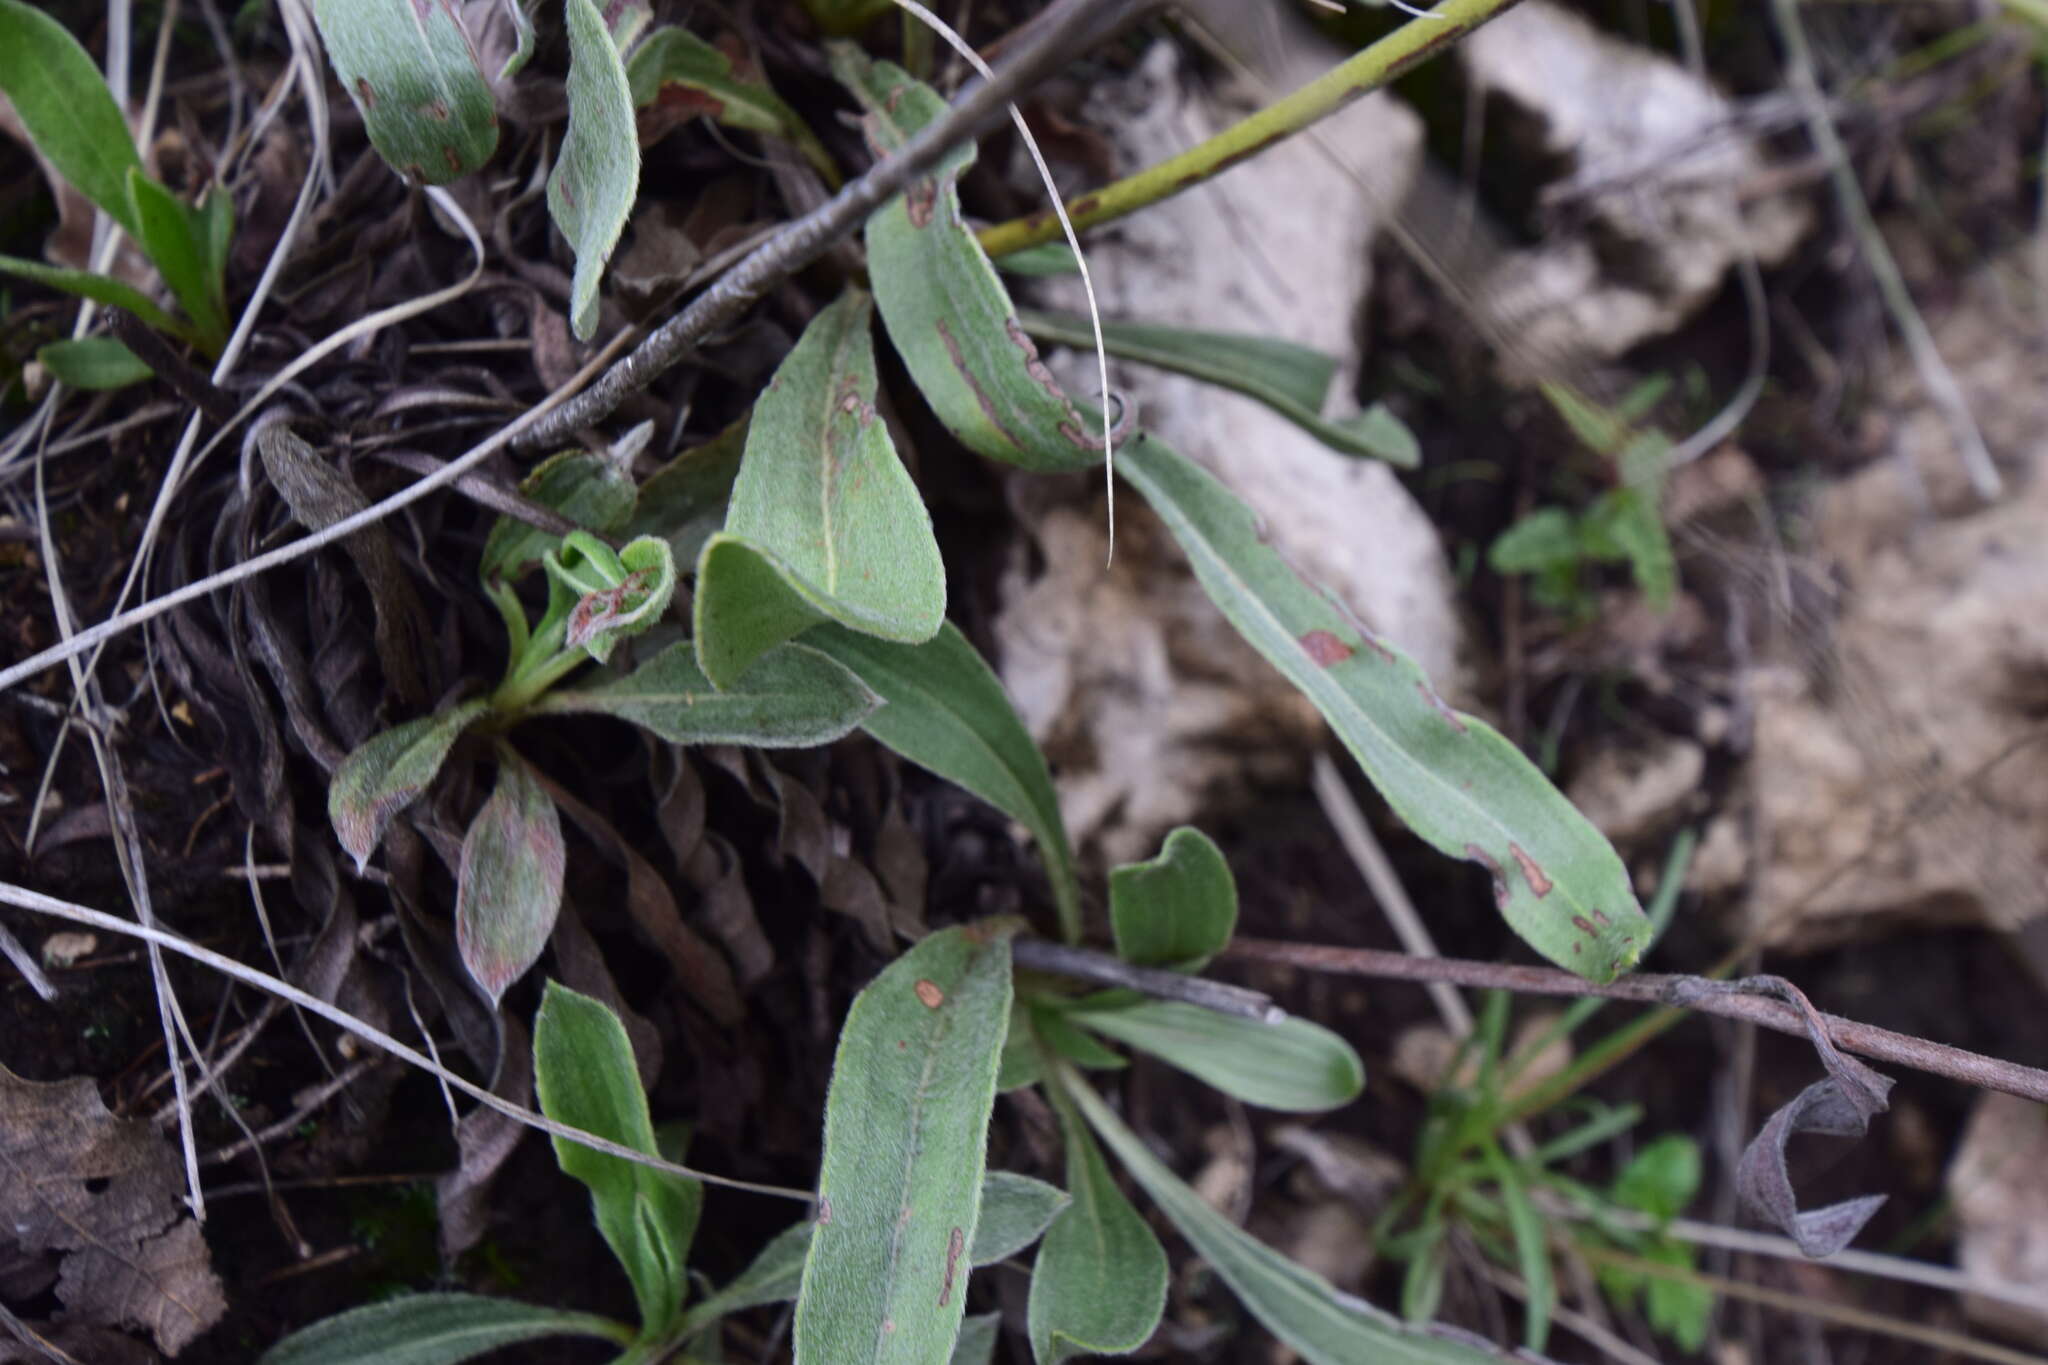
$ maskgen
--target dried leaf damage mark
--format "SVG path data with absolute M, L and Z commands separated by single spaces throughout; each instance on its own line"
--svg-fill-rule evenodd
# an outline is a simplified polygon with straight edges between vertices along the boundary
M 1301 636 L 1299 642 L 1312 661 L 1320 667 L 1328 668 L 1351 657 L 1355 651 L 1332 632 L 1316 628 Z
M 830 1199 L 822 1196 L 819 1201 L 817 1219 L 818 1225 L 829 1225 L 832 1220 L 832 1208 Z
M 942 318 L 935 321 L 935 327 L 947 351 L 950 363 L 969 387 L 984 415 L 999 434 L 1015 449 L 1022 451 L 1027 447 L 1004 422 L 991 396 L 981 383 L 969 364 L 961 347 L 946 319 Z
M 1418 691 L 1433 708 L 1460 733 L 1467 732 L 1467 727 L 1464 721 L 1434 690 L 1425 679 L 1414 684 Z
M 1510 842 L 1509 850 L 1533 891 L 1539 899 L 1547 896 L 1553 888 L 1554 883 L 1537 862 L 1518 844 Z M 1605 921 L 1604 914 L 1601 919 Z
M 906 213 L 912 226 L 919 229 L 928 228 L 933 218 L 938 196 L 938 185 L 936 179 L 928 177 L 913 183 L 905 192 Z
M 374 92 L 366 77 L 358 76 L 356 82 L 356 90 L 359 101 L 366 112 L 374 109 L 376 102 Z
M 1510 894 L 1503 867 L 1500 862 L 1475 843 L 1467 843 L 1464 848 L 1467 858 L 1480 864 L 1488 871 L 1492 879 L 1493 894 L 1497 905 L 1504 913 L 1509 904 Z
M 930 1009 L 937 1009 L 944 1003 L 945 997 L 944 991 L 935 983 L 927 979 L 920 978 L 915 982 L 914 990 L 920 1002 Z
M 1588 937 L 1597 937 L 1597 931 L 1592 922 L 1582 915 L 1575 915 L 1570 919 L 1573 926 Z
M 946 1264 L 937 1306 L 946 1307 L 951 1297 L 956 1277 L 958 1262 L 965 1246 L 964 1230 L 956 1225 L 950 1231 Z

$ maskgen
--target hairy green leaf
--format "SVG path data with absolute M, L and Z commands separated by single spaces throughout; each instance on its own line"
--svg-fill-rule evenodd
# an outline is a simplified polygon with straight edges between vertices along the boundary
M 432 781 L 462 730 L 485 711 L 486 702 L 480 699 L 403 724 L 375 735 L 346 757 L 329 782 L 329 818 L 339 841 L 354 859 L 360 872 L 366 865 L 390 819 L 424 791 Z
M 1269 1331 L 1315 1365 L 1485 1365 L 1497 1365 L 1499 1355 L 1445 1338 L 1412 1331 L 1371 1304 L 1338 1290 L 1322 1277 L 1288 1259 L 1227 1220 L 1167 1168 L 1095 1092 L 1070 1071 L 1062 1071 L 1059 1084 L 1137 1182 Z
M 686 1321 L 687 1330 L 698 1330 L 722 1317 L 754 1307 L 795 1298 L 798 1292 L 815 1225 L 808 1220 L 792 1225 L 774 1238 L 736 1278 L 689 1310 Z
M 600 1317 L 483 1296 L 453 1293 L 426 1293 L 388 1299 L 330 1317 L 292 1334 L 266 1351 L 258 1365 L 453 1365 L 520 1342 L 561 1335 L 595 1336 L 625 1346 L 633 1335 L 624 1325 Z
M 146 176 L 139 167 L 130 168 L 127 187 L 134 207 L 139 240 L 193 324 L 206 351 L 216 355 L 227 341 L 227 326 L 219 277 L 209 278 L 211 245 L 205 238 L 208 227 L 199 214 L 156 181 Z
M 773 91 L 757 70 L 742 74 L 725 52 L 682 28 L 662 27 L 650 34 L 626 63 L 633 104 L 640 111 L 642 144 L 655 140 L 677 122 L 703 115 L 731 127 L 779 137 L 791 142 L 835 189 L 840 175 L 830 156 L 795 112 Z
M 531 501 L 555 511 L 593 533 L 609 536 L 620 532 L 633 512 L 638 491 L 627 469 L 607 454 L 569 449 L 543 461 L 522 479 L 519 492 Z M 556 548 L 561 537 L 521 520 L 500 516 L 487 538 L 479 567 L 482 579 L 512 581 L 542 562 L 547 552 Z
M 951 1365 L 991 1365 L 995 1347 L 999 1338 L 1002 1315 L 998 1310 L 964 1318 L 950 1358 Z
M 701 1208 L 702 1184 L 555 1137 L 552 1141 L 560 1169 L 590 1188 L 596 1225 L 633 1284 L 644 1336 L 658 1339 L 677 1324 L 687 1286 L 687 1257 Z M 628 1039 L 618 1017 L 601 1003 L 549 980 L 534 1031 L 535 1088 L 545 1115 L 650 1155 L 660 1155 Z
M 441 185 L 481 168 L 496 150 L 498 125 L 492 93 L 453 0 L 314 0 L 314 15 L 336 74 L 361 113 L 372 144 L 388 165 L 416 182 Z
M 1029 1006 L 1031 1031 L 1037 1043 L 1050 1053 L 1088 1069 L 1121 1069 L 1129 1065 L 1125 1058 L 1085 1030 L 1073 1024 L 1062 1010 L 1050 1004 L 1035 1002 Z M 1132 999 L 1129 993 L 1119 992 L 1119 998 Z
M 668 541 L 677 564 L 696 564 L 707 540 L 723 527 L 732 490 L 739 469 L 751 418 L 745 415 L 707 441 L 674 457 L 640 485 L 635 503 L 621 534 L 630 536 L 655 535 Z
M 916 385 L 936 415 L 966 445 L 985 456 L 1041 471 L 1091 468 L 1103 458 L 1099 422 L 1065 395 L 1020 324 L 1002 281 L 961 214 L 956 181 L 976 155 L 968 142 L 869 218 L 865 234 L 870 275 L 886 326 Z M 892 152 L 949 108 L 938 94 L 889 62 L 872 62 L 856 49 L 842 43 L 831 50 L 834 73 L 862 102 L 868 139 L 878 154 Z
M 1346 421 L 1327 421 L 1320 415 L 1338 362 L 1325 353 L 1273 338 L 1142 323 L 1103 321 L 1103 343 L 1109 354 L 1208 382 L 1255 399 L 1339 452 L 1382 459 L 1405 469 L 1420 464 L 1420 448 L 1413 434 L 1381 404 Z M 1025 310 L 1018 314 L 1023 329 L 1038 340 L 1092 350 L 1095 336 L 1088 318 Z
M 931 639 L 944 620 L 945 572 L 924 503 L 873 406 L 877 385 L 871 336 L 872 306 L 867 294 L 851 289 L 814 318 L 756 403 L 724 530 L 707 543 L 700 561 L 694 615 L 700 664 L 715 683 L 727 686 L 766 650 L 820 621 L 831 620 L 865 634 L 913 645 Z
M 1596 981 L 1609 981 L 1634 964 L 1648 940 L 1648 922 L 1637 902 L 1626 869 L 1604 837 L 1497 730 L 1444 704 L 1414 662 L 1368 632 L 1323 593 L 1303 582 L 1281 556 L 1259 537 L 1255 515 L 1215 478 L 1149 436 L 1127 446 L 1118 468 L 1159 514 L 1189 557 L 1201 584 L 1239 633 L 1315 703 L 1398 815 L 1424 840 L 1448 856 L 1479 862 L 1492 874 L 1497 907 L 1513 930 L 1549 960 Z
M 570 122 L 546 190 L 551 217 L 572 246 L 576 260 L 571 286 L 570 321 L 576 338 L 587 341 L 597 332 L 599 283 L 637 196 L 640 162 L 630 91 L 621 59 L 593 0 L 564 0 L 572 60 L 567 88 Z
M 532 966 L 547 943 L 560 909 L 565 874 L 566 850 L 556 806 L 525 762 L 507 746 L 498 746 L 498 775 L 494 790 L 468 828 L 461 847 L 455 913 L 459 954 L 466 968 L 495 1005 L 508 987 Z
M 1060 1211 L 1069 1203 L 1069 1195 L 1051 1184 L 1014 1172 L 989 1170 L 984 1177 L 979 1218 L 969 1252 L 971 1263 L 978 1267 L 1006 1259 L 1036 1242 Z
M 659 537 L 637 537 L 615 553 L 587 533 L 573 532 L 564 537 L 560 549 L 546 553 L 541 562 L 551 578 L 578 597 L 566 620 L 563 641 L 570 648 L 581 647 L 599 662 L 606 662 L 616 645 L 653 627 L 667 610 L 678 588 L 678 571 L 667 542 Z
M 1037 1365 L 1053 1365 L 1076 1354 L 1121 1354 L 1136 1350 L 1152 1336 L 1163 1313 L 1169 1269 L 1166 1255 L 1156 1236 L 1117 1186 L 1088 1131 L 1062 1104 L 1060 1108 L 1067 1153 L 1067 1181 L 1073 1200 L 1047 1230 L 1035 1262 L 1027 1308 L 1028 1333 Z
M 1011 1002 L 1009 930 L 981 925 L 940 929 L 892 963 L 856 997 L 842 1029 L 828 1097 L 818 1217 L 796 1310 L 795 1342 L 798 1365 L 857 1365 L 866 1361 L 947 1362 L 963 1314 L 980 1201 L 994 1084 Z
M 829 625 L 807 633 L 805 641 L 850 667 L 886 704 L 864 722 L 864 729 L 890 749 L 989 802 L 1022 823 L 1038 842 L 1067 937 L 1079 938 L 1080 900 L 1072 853 L 1045 760 L 1009 700 L 998 678 L 957 628 L 948 623 L 929 642 L 913 646 L 889 643 Z
M 1349 1044 L 1323 1026 L 1295 1016 L 1270 1023 L 1226 1014 L 1179 1002 L 1145 1000 L 1090 1010 L 1085 1002 L 1066 1017 L 1111 1038 L 1145 1050 L 1213 1086 L 1259 1107 L 1294 1112 L 1318 1112 L 1346 1105 L 1361 1092 L 1365 1080 L 1363 1064 Z
M 1213 842 L 1193 827 L 1180 827 L 1168 834 L 1157 859 L 1115 868 L 1110 875 L 1110 912 L 1118 954 L 1132 964 L 1197 971 L 1229 943 L 1237 918 L 1237 891 L 1228 864 Z
M 153 378 L 153 371 L 120 341 L 110 337 L 85 337 L 48 343 L 38 348 L 36 358 L 56 379 L 72 388 L 83 390 L 110 390 L 123 388 Z
M 815 649 L 793 644 L 780 647 L 759 659 L 729 690 L 716 689 L 699 668 L 693 646 L 683 642 L 664 649 L 631 672 L 587 688 L 552 690 L 533 708 L 540 713 L 593 712 L 618 716 L 676 744 L 740 744 L 758 747 L 806 747 L 832 742 L 868 718 L 882 702 L 855 672 Z
M 0 273 L 12 274 L 41 285 L 102 304 L 123 309 L 155 329 L 183 339 L 197 339 L 189 323 L 172 316 L 139 290 L 115 278 L 86 271 L 51 266 L 18 257 L 0 255 Z
M 102 75 L 86 51 L 59 21 L 23 0 L 0 0 L 0 92 L 6 93 L 31 141 L 53 168 L 141 244 L 142 240 L 127 189 L 127 175 L 141 164 L 129 128 Z

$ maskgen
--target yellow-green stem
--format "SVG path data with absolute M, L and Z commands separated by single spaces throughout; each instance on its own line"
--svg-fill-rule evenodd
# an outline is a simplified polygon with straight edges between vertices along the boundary
M 1069 202 L 1066 208 L 1076 230 L 1121 218 L 1209 179 L 1324 118 L 1359 97 L 1391 82 L 1513 6 L 1518 0 L 1446 0 L 1426 16 L 1415 18 L 1308 84 L 1187 151 Z M 978 238 L 991 257 L 999 257 L 1061 237 L 1061 226 L 1049 209 L 983 229 Z

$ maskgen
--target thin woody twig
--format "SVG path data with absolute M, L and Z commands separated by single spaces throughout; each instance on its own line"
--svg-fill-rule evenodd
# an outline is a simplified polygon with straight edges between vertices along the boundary
M 1226 1014 L 1272 1023 L 1286 1015 L 1267 995 L 1226 983 L 1172 971 L 1131 965 L 1111 955 L 1042 940 L 1021 938 L 1013 944 L 1013 961 L 1021 968 L 1088 981 L 1105 986 L 1127 988 L 1152 997 L 1186 1003 Z
M 1237 938 L 1222 956 L 1339 974 L 1512 990 L 1521 994 L 1605 998 L 1684 1008 L 1745 1021 L 1797 1036 L 1810 1036 L 1808 1016 L 1781 998 L 1753 989 L 1690 975 L 1638 973 L 1604 985 L 1552 968 L 1441 958 L 1423 959 L 1396 952 Z M 1843 1050 L 2041 1103 L 2048 1103 L 2048 1071 L 1986 1056 L 1821 1012 L 1817 1015 L 1835 1045 Z

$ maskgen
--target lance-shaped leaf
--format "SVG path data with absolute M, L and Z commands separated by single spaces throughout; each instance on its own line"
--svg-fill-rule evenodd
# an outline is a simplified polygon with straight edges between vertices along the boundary
M 50 166 L 140 243 L 142 239 L 128 193 L 127 175 L 141 166 L 131 132 L 101 74 L 86 51 L 58 20 L 23 0 L 0 0 L 0 89 L 12 103 L 23 128 Z
M 566 89 L 571 119 L 546 189 L 550 214 L 574 250 L 576 260 L 571 286 L 570 321 L 577 339 L 588 341 L 596 332 L 599 282 L 636 198 L 640 166 L 631 95 L 622 61 L 602 16 L 591 0 L 564 0 L 572 63 Z
M 1067 1154 L 1067 1181 L 1073 1200 L 1048 1229 L 1035 1262 L 1027 1309 L 1028 1332 L 1038 1365 L 1052 1365 L 1078 1353 L 1119 1354 L 1135 1351 L 1151 1337 L 1163 1313 L 1169 1268 L 1165 1253 L 1153 1231 L 1120 1191 L 1086 1128 L 1063 1102 L 1060 1107 Z
M 339 841 L 363 870 L 390 819 L 424 791 L 434 778 L 463 728 L 483 713 L 488 703 L 480 699 L 397 726 L 372 737 L 345 758 L 330 780 L 329 817 Z
M 524 761 L 507 746 L 498 745 L 498 778 L 492 794 L 467 829 L 461 848 L 457 887 L 456 919 L 458 951 L 466 968 L 496 1005 L 506 989 L 533 965 L 548 941 L 560 909 L 565 873 L 566 851 L 556 806 Z
M 687 1257 L 701 1208 L 702 1184 L 555 1137 L 552 1141 L 560 1169 L 590 1188 L 596 1225 L 633 1283 L 643 1336 L 656 1339 L 676 1325 L 687 1288 Z M 534 1025 L 535 1087 L 545 1115 L 652 1156 L 660 1155 L 628 1038 L 617 1017 L 601 1003 L 550 981 Z
M 1336 1289 L 1326 1279 L 1288 1259 L 1227 1220 L 1168 1169 L 1091 1088 L 1070 1070 L 1061 1070 L 1058 1083 L 1137 1182 L 1267 1329 L 1314 1365 L 1354 1365 L 1365 1360 L 1377 1365 L 1499 1365 L 1501 1354 L 1407 1327 L 1371 1304 Z
M 388 164 L 413 181 L 443 184 L 479 169 L 492 156 L 499 134 L 493 98 L 469 35 L 463 29 L 454 0 L 315 0 L 314 14 L 336 74 L 361 113 L 372 144 Z
M 1199 581 L 1237 631 L 1315 704 L 1399 816 L 1440 853 L 1481 863 L 1492 875 L 1496 905 L 1513 930 L 1546 958 L 1593 980 L 1607 982 L 1634 964 L 1648 940 L 1648 922 L 1636 900 L 1625 867 L 1606 840 L 1511 743 L 1482 720 L 1458 713 L 1443 703 L 1419 668 L 1307 583 L 1261 538 L 1255 515 L 1211 475 L 1149 436 L 1127 446 L 1118 469 L 1161 516 L 1190 560 Z
M 1157 859 L 1118 867 L 1110 875 L 1110 912 L 1118 955 L 1133 964 L 1197 971 L 1230 942 L 1237 916 L 1237 894 L 1228 863 L 1212 841 L 1193 827 L 1180 827 L 1169 833 Z
M 115 390 L 153 378 L 153 371 L 120 341 L 110 337 L 85 337 L 48 343 L 37 349 L 36 358 L 55 378 L 69 387 L 84 390 Z
M 712 681 L 726 686 L 768 649 L 820 621 L 831 620 L 866 634 L 906 643 L 928 641 L 943 623 L 946 579 L 927 510 L 874 407 L 877 380 L 870 334 L 872 306 L 867 294 L 850 289 L 811 322 L 756 404 L 723 533 L 708 542 L 700 558 L 694 620 L 700 661 Z
M 958 629 L 947 622 L 929 642 L 914 646 L 892 644 L 829 625 L 808 633 L 804 640 L 852 669 L 886 704 L 862 723 L 869 734 L 899 754 L 975 794 L 1021 822 L 1038 843 L 1067 938 L 1077 941 L 1081 928 L 1079 891 L 1071 850 L 1045 760 L 993 672 Z
M 684 29 L 663 26 L 649 35 L 628 60 L 627 72 L 643 145 L 652 143 L 680 121 L 706 115 L 727 126 L 782 138 L 792 143 L 835 189 L 840 181 L 836 165 L 803 121 L 769 86 L 758 70 L 740 71 L 725 52 Z
M 595 1336 L 625 1347 L 633 1335 L 623 1324 L 590 1315 L 471 1294 L 432 1293 L 408 1295 L 365 1306 L 322 1320 L 280 1341 L 261 1357 L 258 1365 L 453 1365 L 517 1343 L 562 1335 Z
M 1103 458 L 1099 420 L 1072 402 L 1038 356 L 1035 344 L 1019 323 L 1004 284 L 962 217 L 956 182 L 975 157 L 971 142 L 948 155 L 936 168 L 870 217 L 865 231 L 870 277 L 891 338 L 931 409 L 964 444 L 986 456 L 1040 471 L 1090 468 Z M 855 95 L 866 111 L 863 126 L 877 154 L 893 152 L 933 120 L 949 112 L 942 97 L 891 63 L 872 62 L 852 46 L 836 44 L 831 55 L 835 74 Z
M 1346 1105 L 1362 1091 L 1365 1078 L 1362 1062 L 1343 1038 L 1308 1020 L 1291 1016 L 1272 1023 L 1225 1014 L 1184 1003 L 1145 1000 L 1099 1008 L 1075 1007 L 1066 1017 L 1108 1037 L 1139 1048 L 1248 1103 L 1281 1111 L 1318 1112 Z
M 1338 363 L 1326 353 L 1274 338 L 1141 323 L 1103 321 L 1103 343 L 1109 354 L 1212 383 L 1259 401 L 1338 452 L 1381 459 L 1407 469 L 1420 463 L 1420 448 L 1412 432 L 1381 404 L 1347 420 L 1329 421 L 1320 416 Z M 1092 351 L 1095 335 L 1087 318 L 1027 310 L 1018 313 L 1022 327 L 1036 339 Z
M 212 244 L 205 238 L 210 226 L 201 215 L 136 166 L 128 172 L 128 190 L 135 212 L 139 240 L 192 321 L 206 351 L 217 354 L 226 341 L 227 325 L 219 277 L 210 277 Z
M 872 1361 L 946 1363 L 962 1319 L 976 1231 L 996 1070 L 1012 1003 L 1009 931 L 981 924 L 935 931 L 889 966 L 856 998 L 842 1029 L 828 1097 L 817 1221 L 796 1310 L 795 1341 L 798 1365 L 855 1365 Z
M 716 689 L 699 668 L 694 648 L 686 642 L 666 648 L 630 673 L 589 688 L 550 690 L 534 708 L 541 713 L 593 712 L 617 716 L 677 744 L 737 744 L 758 747 L 812 747 L 841 738 L 874 712 L 882 701 L 856 673 L 825 654 L 801 645 L 785 645 L 763 656 L 729 690 Z
M 183 339 L 196 340 L 196 334 L 189 323 L 174 317 L 137 289 L 115 278 L 86 271 L 56 267 L 18 257 L 0 255 L 0 273 L 11 274 L 78 297 L 125 310 L 155 329 Z

